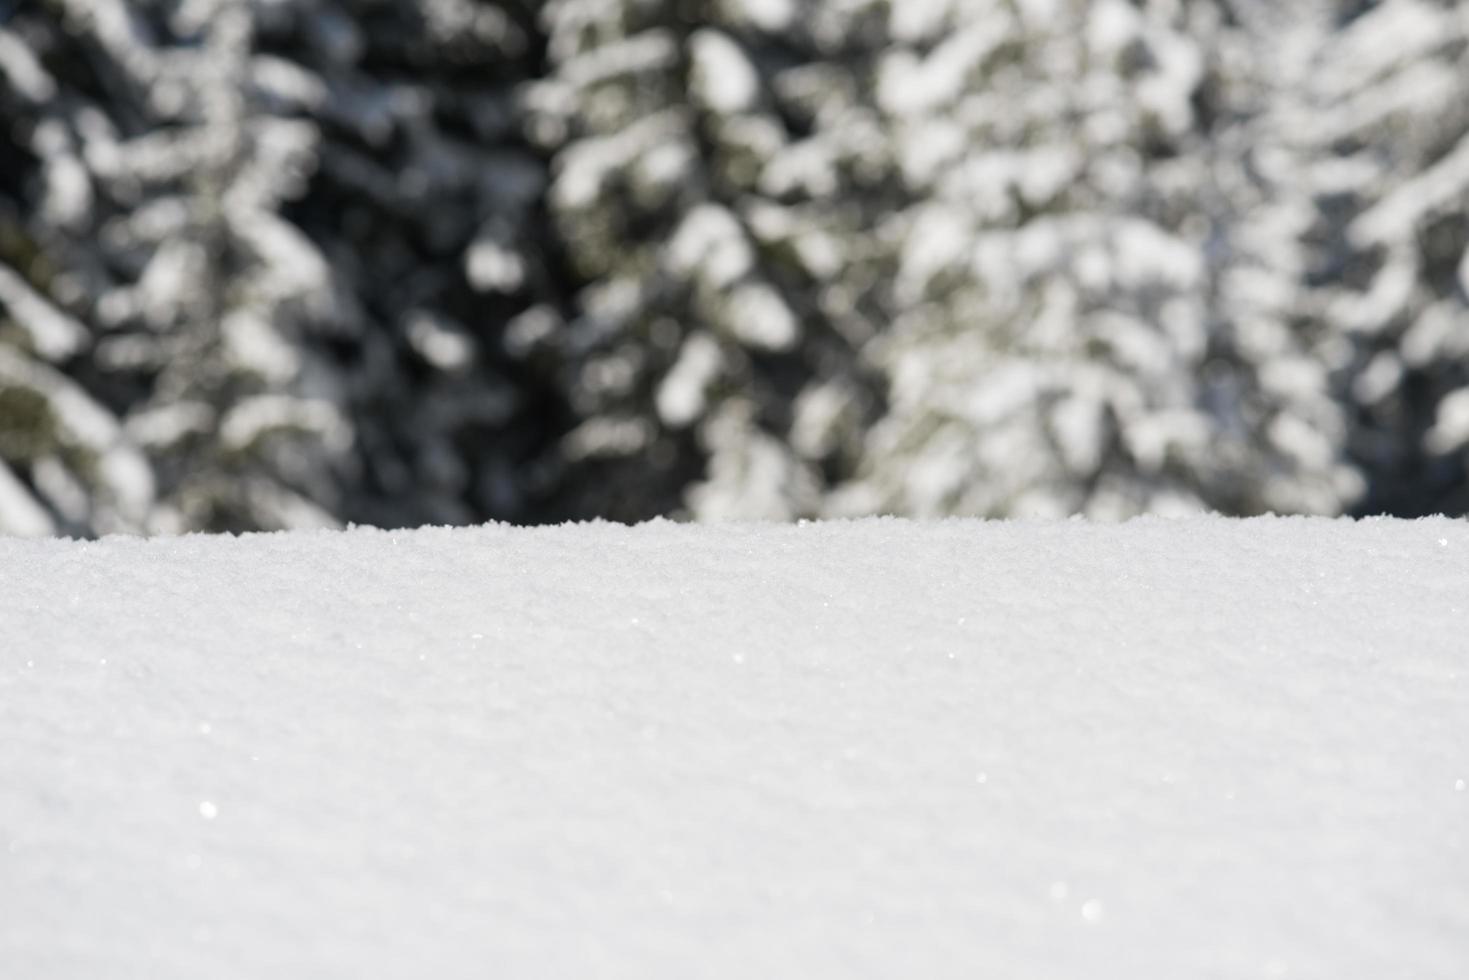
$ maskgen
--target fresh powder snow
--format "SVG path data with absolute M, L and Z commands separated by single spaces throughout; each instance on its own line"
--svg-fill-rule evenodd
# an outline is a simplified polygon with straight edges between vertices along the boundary
M 586 525 L 72 541 L 0 539 L 0 975 L 17 978 L 712 977 L 1276 978 L 1461 980 L 1469 970 L 1469 531 L 1461 520 L 1144 519 L 1122 524 L 862 521 L 797 525 Z

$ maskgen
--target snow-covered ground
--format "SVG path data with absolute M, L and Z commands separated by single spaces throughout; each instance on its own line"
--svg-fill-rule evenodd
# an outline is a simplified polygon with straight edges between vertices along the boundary
M 1464 979 L 1469 960 L 1469 524 L 1452 521 L 1214 520 L 1116 525 L 868 522 L 795 526 L 503 528 L 75 542 L 0 540 L 0 976 L 10 978 L 787 977 Z

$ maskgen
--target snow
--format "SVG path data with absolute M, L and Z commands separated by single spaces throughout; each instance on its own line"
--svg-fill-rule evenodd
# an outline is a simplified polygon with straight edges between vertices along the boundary
M 689 41 L 691 65 L 691 90 L 702 103 L 715 113 L 727 115 L 750 109 L 759 96 L 760 80 L 757 71 L 735 41 L 723 32 L 710 28 L 705 28 L 694 32 Z
M 971 25 L 957 31 L 938 45 L 927 58 L 920 59 L 910 51 L 900 49 L 886 57 L 879 75 L 877 98 L 882 108 L 894 116 L 931 112 L 951 103 L 962 95 L 968 78 L 1006 39 L 1010 28 L 1009 17 L 1001 13 L 994 13 L 987 17 L 976 16 Z
M 512 293 L 523 286 L 527 276 L 524 259 L 504 244 L 488 237 L 476 239 L 466 250 L 464 264 L 466 277 L 471 286 L 479 292 Z
M 407 336 L 412 347 L 428 364 L 445 373 L 462 372 L 468 370 L 477 357 L 478 348 L 474 337 L 465 327 L 446 316 L 428 310 L 416 309 L 409 313 L 407 321 Z
M 80 387 L 48 366 L 22 358 L 0 347 L 0 390 L 9 389 L 32 393 L 46 392 L 44 424 L 52 431 L 62 448 L 85 459 L 85 465 L 92 470 L 103 499 L 108 499 L 115 512 L 100 518 L 107 529 L 133 526 L 146 511 L 154 495 L 154 480 L 146 461 L 136 447 L 129 442 L 116 420 Z M 31 518 L 21 518 L 31 524 Z
M 24 485 L 4 463 L 0 460 L 0 535 L 43 536 L 54 533 L 54 524 L 45 510 L 30 494 Z
M 42 296 L 31 289 L 21 277 L 4 265 L 0 265 L 0 313 L 24 331 L 31 347 L 44 358 L 51 361 L 58 361 L 74 355 L 88 343 L 89 337 L 87 330 L 82 324 L 56 308 Z
M 712 204 L 704 204 L 692 208 L 682 221 L 666 246 L 667 261 L 670 268 L 679 274 L 688 275 L 698 272 L 703 276 L 706 285 L 713 290 L 724 290 L 750 272 L 754 264 L 754 254 L 739 222 L 726 208 Z
M 248 309 L 241 309 L 226 313 L 220 324 L 222 339 L 234 362 L 244 369 L 273 383 L 284 383 L 299 375 L 301 368 L 301 359 L 297 351 L 267 319 Z
M 648 30 L 619 42 L 603 45 L 570 62 L 564 75 L 567 82 L 581 88 L 590 87 L 614 78 L 676 63 L 678 52 L 676 41 L 667 31 Z
M 684 341 L 674 366 L 664 378 L 655 394 L 659 418 L 667 425 L 677 428 L 687 427 L 696 420 L 705 407 L 707 390 L 717 376 L 722 363 L 722 356 L 716 341 L 705 332 L 693 333 Z
M 735 337 L 748 346 L 771 351 L 786 351 L 795 344 L 800 334 L 800 323 L 778 291 L 765 282 L 746 282 L 733 288 L 728 295 L 728 328 Z
M 1429 213 L 1469 193 L 1469 136 L 1465 136 L 1447 155 L 1412 178 L 1355 221 L 1348 232 L 1365 243 L 1388 242 L 1409 234 L 1416 223 Z
M 340 451 L 350 439 L 348 424 L 336 407 L 325 400 L 278 395 L 253 395 L 241 399 L 223 418 L 219 426 L 219 434 L 222 445 L 235 452 L 243 451 L 272 433 L 297 430 L 317 433 L 324 437 L 328 445 Z
M 95 977 L 843 976 L 1457 978 L 1469 973 L 1469 526 L 1460 521 L 1140 520 L 1124 524 L 864 521 L 832 524 L 442 529 L 80 541 L 0 539 L 0 965 L 7 976 Z
M 1461 388 L 1449 394 L 1439 403 L 1436 422 L 1426 435 L 1427 446 L 1434 452 L 1447 453 L 1456 450 L 1469 443 L 1469 388 Z
M 793 0 L 727 0 L 726 6 L 730 13 L 743 19 L 762 30 L 774 32 L 788 28 L 796 14 Z
M 572 210 L 589 207 L 597 200 L 610 176 L 627 168 L 640 155 L 677 138 L 678 117 L 670 112 L 645 118 L 612 136 L 583 139 L 572 145 L 559 163 L 560 177 L 551 192 L 557 204 Z
M 56 90 L 56 83 L 24 41 L 12 31 L 0 28 L 0 74 L 4 75 L 9 86 L 25 99 L 33 103 L 42 103 L 54 97 Z

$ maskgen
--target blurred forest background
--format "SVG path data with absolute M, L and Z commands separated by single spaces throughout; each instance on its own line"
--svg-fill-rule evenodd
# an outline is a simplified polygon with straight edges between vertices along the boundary
M 1142 513 L 1466 513 L 1469 495 L 1469 2 L 1434 0 L 0 0 L 0 533 L 71 534 L 608 518 L 782 519 L 869 514 L 1122 517 Z

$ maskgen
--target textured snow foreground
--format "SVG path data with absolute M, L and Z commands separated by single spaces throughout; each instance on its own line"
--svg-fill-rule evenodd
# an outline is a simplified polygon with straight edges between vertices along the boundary
M 6 977 L 537 977 L 1454 978 L 1469 977 L 1469 524 L 1270 520 L 1138 521 L 1124 525 L 864 522 L 799 526 L 581 526 L 72 542 L 0 541 L 0 974 Z

